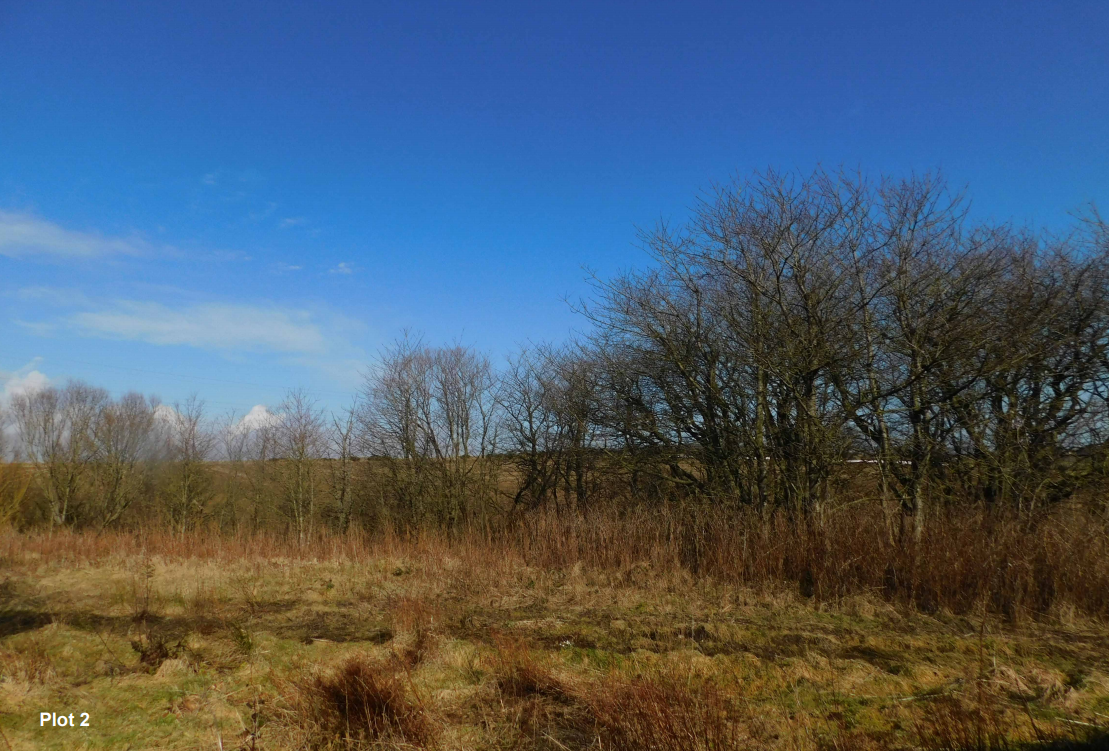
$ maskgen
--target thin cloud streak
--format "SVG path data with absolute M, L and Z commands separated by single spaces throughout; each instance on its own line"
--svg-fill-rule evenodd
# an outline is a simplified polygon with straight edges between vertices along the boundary
M 150 245 L 139 237 L 108 237 L 95 232 L 85 232 L 66 229 L 59 225 L 28 214 L 0 211 L 0 256 L 13 258 L 48 257 L 59 259 L 91 259 L 118 255 L 134 256 L 149 253 Z
M 307 312 L 287 309 L 233 304 L 203 304 L 175 310 L 156 302 L 116 301 L 108 310 L 83 312 L 72 316 L 68 321 L 86 335 L 115 339 L 137 340 L 157 345 L 181 345 L 223 351 L 262 351 L 307 354 L 324 354 L 329 348 L 325 335 Z
M 13 296 L 22 301 L 57 308 L 89 306 L 93 302 L 80 289 L 43 286 L 21 288 Z

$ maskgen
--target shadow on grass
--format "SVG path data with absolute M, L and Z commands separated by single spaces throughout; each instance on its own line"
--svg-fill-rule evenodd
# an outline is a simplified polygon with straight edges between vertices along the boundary
M 0 638 L 17 635 L 24 632 L 36 630 L 56 620 L 51 613 L 30 610 L 8 610 L 0 613 Z

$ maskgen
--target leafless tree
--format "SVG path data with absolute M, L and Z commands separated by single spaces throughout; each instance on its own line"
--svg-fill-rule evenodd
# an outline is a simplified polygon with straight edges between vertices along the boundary
M 34 467 L 34 474 L 47 505 L 47 513 L 51 526 L 70 524 L 80 515 L 82 500 L 82 482 L 96 451 L 93 430 L 96 419 L 108 397 L 106 391 L 73 380 L 61 389 L 52 387 L 30 393 L 17 395 L 11 402 L 23 448 Z
M 288 391 L 279 409 L 279 420 L 274 427 L 276 456 L 281 459 L 277 465 L 283 498 L 283 508 L 298 542 L 306 542 L 313 535 L 316 512 L 316 500 L 319 481 L 319 464 L 326 451 L 325 423 L 323 414 L 312 397 L 303 388 Z
M 8 446 L 7 432 L 10 426 L 11 416 L 0 403 L 0 527 L 5 527 L 11 524 L 18 514 L 31 481 L 31 473 L 24 470 L 19 464 L 20 455 L 17 447 Z
M 338 529 L 344 532 L 349 529 L 354 510 L 356 486 L 353 471 L 354 467 L 358 405 L 355 402 L 337 414 L 332 413 L 327 428 L 328 451 L 330 460 L 329 486 L 335 508 L 335 515 Z
M 592 348 L 599 365 L 597 427 L 621 441 L 636 478 L 646 472 L 672 487 L 705 496 L 821 513 L 844 478 L 848 460 L 870 462 L 891 520 L 891 534 L 919 540 L 930 503 L 974 496 L 1026 509 L 1069 495 L 1098 470 L 1106 438 L 1107 317 L 1109 292 L 1104 225 L 1095 219 L 1078 236 L 1059 240 L 968 221 L 964 202 L 933 175 L 871 182 L 859 176 L 818 172 L 806 178 L 769 173 L 720 188 L 700 205 L 688 225 L 674 230 L 664 225 L 642 235 L 655 267 L 597 282 L 597 295 L 583 310 L 594 325 Z M 508 381 L 517 397 L 510 414 L 532 420 L 537 414 L 539 380 L 511 368 Z M 893 522 L 896 505 L 902 509 L 900 526 Z
M 497 379 L 488 358 L 466 347 L 430 348 L 419 339 L 407 335 L 383 352 L 376 366 L 367 373 L 362 392 L 362 406 L 358 413 L 359 439 L 365 453 L 386 457 L 390 483 L 397 497 L 397 513 L 412 521 L 428 513 L 447 526 L 459 525 L 469 508 L 480 512 L 492 497 L 490 474 L 498 438 Z
M 550 394 L 550 379 L 547 373 L 548 360 L 541 351 L 526 349 L 510 362 L 502 378 L 501 400 L 505 422 L 505 433 L 519 479 L 518 489 L 513 500 L 533 507 L 543 503 L 557 489 L 558 473 L 563 445 L 560 424 L 555 417 Z
M 551 498 L 558 508 L 583 507 L 588 503 L 594 483 L 594 459 L 602 444 L 597 433 L 594 416 L 596 397 L 595 368 L 592 360 L 582 347 L 555 348 L 548 344 L 521 351 L 511 362 L 502 377 L 499 398 L 504 424 L 505 443 L 518 477 L 518 488 L 513 499 L 515 503 L 536 506 Z
M 93 456 L 92 478 L 98 522 L 103 528 L 117 523 L 143 489 L 143 468 L 154 456 L 156 449 L 153 442 L 155 424 L 154 411 L 156 405 L 140 394 L 132 392 L 117 399 L 104 401 L 92 424 Z
M 277 426 L 270 422 L 265 422 L 252 428 L 249 433 L 249 439 L 245 447 L 248 464 L 248 475 L 251 506 L 250 511 L 250 529 L 256 532 L 260 529 L 265 521 L 267 509 L 272 506 L 271 500 L 275 492 L 273 485 L 277 474 L 274 465 L 278 450 L 277 439 Z
M 165 448 L 167 480 L 164 490 L 165 506 L 172 528 L 181 535 L 201 521 L 207 512 L 208 504 L 213 495 L 212 482 L 207 463 L 212 456 L 216 443 L 216 437 L 205 422 L 204 402 L 193 394 L 183 403 L 159 410 Z
M 949 463 L 952 475 L 989 505 L 1012 505 L 1030 513 L 1043 504 L 1068 497 L 1104 464 L 1107 433 L 1106 386 L 1109 339 L 1109 249 L 1098 244 L 1096 236 L 1084 232 L 1072 237 L 1042 239 L 1024 234 L 1008 236 L 1003 252 L 1008 262 L 988 314 L 991 334 L 973 358 L 981 378 L 952 402 L 954 428 L 951 449 L 958 460 Z
M 447 526 L 455 526 L 462 522 L 468 506 L 480 515 L 491 500 L 488 471 L 497 445 L 497 379 L 487 357 L 471 349 L 456 345 L 433 352 L 432 409 L 422 421 L 428 444 L 433 450 L 445 507 L 440 511 Z
M 221 526 L 228 525 L 237 526 L 240 522 L 240 507 L 246 488 L 246 464 L 252 438 L 252 430 L 237 412 L 229 411 L 218 428 L 218 442 L 224 464 L 222 473 L 223 483 L 223 511 L 221 515 Z

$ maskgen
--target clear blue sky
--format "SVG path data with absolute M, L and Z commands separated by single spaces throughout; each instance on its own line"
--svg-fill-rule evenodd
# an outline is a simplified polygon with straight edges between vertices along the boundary
M 198 390 L 216 411 L 279 401 L 283 387 L 304 385 L 336 407 L 357 386 L 359 367 L 402 328 L 422 329 L 434 343 L 460 339 L 501 357 L 525 339 L 561 339 L 578 323 L 561 298 L 585 293 L 583 265 L 605 274 L 645 261 L 634 245 L 635 227 L 682 218 L 701 189 L 758 168 L 848 167 L 895 174 L 942 168 L 954 184 L 968 186 L 977 216 L 1055 227 L 1090 200 L 1109 207 L 1109 1 L 711 3 L 518 3 L 65 2 L 0 0 L 0 382 L 9 393 L 29 380 L 80 378 L 120 391 L 156 392 L 169 402 Z

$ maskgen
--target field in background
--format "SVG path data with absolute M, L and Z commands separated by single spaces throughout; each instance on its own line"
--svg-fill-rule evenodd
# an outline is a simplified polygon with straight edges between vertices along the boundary
M 513 527 L 444 534 L 322 536 L 300 545 L 278 537 L 156 533 L 6 534 L 0 540 L 0 725 L 7 748 L 22 749 L 291 749 L 388 748 L 497 749 L 733 749 L 1008 748 L 1030 743 L 1098 744 L 1099 728 L 1109 727 L 1109 639 L 1104 518 L 1060 515 L 1025 533 L 1018 523 L 976 515 L 936 519 L 917 553 L 883 541 L 881 516 L 860 512 L 811 528 L 779 520 L 689 518 L 655 511 L 650 517 L 531 515 Z M 38 728 L 39 711 L 91 715 L 88 729 Z M 1055 562 L 1049 571 L 1035 568 L 1041 555 Z

